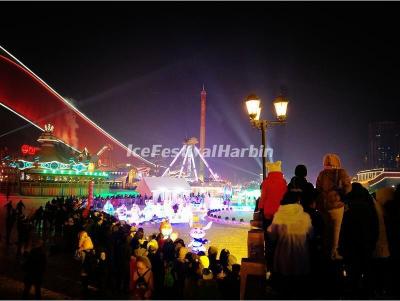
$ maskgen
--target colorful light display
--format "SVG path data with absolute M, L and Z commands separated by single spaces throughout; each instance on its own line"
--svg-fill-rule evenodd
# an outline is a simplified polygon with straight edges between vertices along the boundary
M 22 154 L 27 155 L 35 155 L 37 150 L 37 147 L 32 146 L 24 144 L 24 145 L 21 146 L 21 150 Z
M 86 207 L 84 211 L 83 212 L 83 217 L 86 218 L 88 217 L 90 210 L 91 205 L 92 207 L 93 199 L 93 194 L 94 182 L 92 181 L 90 181 L 88 185 L 88 199 Z
M 84 172 L 82 173 L 78 171 L 66 170 L 43 170 L 39 173 L 47 174 L 62 175 L 73 175 L 84 176 L 103 177 L 108 177 L 108 173 L 104 172 Z
M 23 160 L 18 160 L 18 161 L 10 163 L 10 167 L 17 168 L 21 170 L 23 170 L 29 168 L 33 168 L 34 166 L 34 162 L 31 162 Z
M 39 163 L 39 166 L 44 169 L 57 170 L 62 170 L 69 169 L 71 165 L 56 161 L 51 161 L 49 162 L 43 162 Z
M 77 174 L 84 175 L 103 177 L 108 177 L 108 173 L 104 172 L 87 172 L 89 164 L 77 163 L 66 164 L 61 162 L 56 161 L 46 162 L 41 162 L 39 163 L 22 160 L 18 160 L 15 162 L 10 163 L 10 167 L 19 168 L 17 169 L 23 170 L 33 168 L 37 166 L 43 169 L 42 173 L 65 174 L 74 175 L 72 174 L 79 175 Z

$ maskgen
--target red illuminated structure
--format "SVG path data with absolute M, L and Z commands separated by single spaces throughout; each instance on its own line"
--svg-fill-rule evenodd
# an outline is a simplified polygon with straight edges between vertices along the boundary
M 24 145 L 21 146 L 21 153 L 24 155 L 35 155 L 37 150 L 37 147 L 36 147 L 29 145 L 24 144 Z
M 81 150 L 86 148 L 91 154 L 95 154 L 107 144 L 112 148 L 110 161 L 114 162 L 115 166 L 119 163 L 129 163 L 136 167 L 154 167 L 153 163 L 131 152 L 131 156 L 127 157 L 128 148 L 123 144 L 100 127 L 91 120 L 70 103 L 2 47 L 0 47 L 0 105 L 6 108 L 32 124 L 43 132 L 45 124 L 49 123 L 54 125 L 55 131 L 54 135 L 58 137 L 68 145 L 76 150 Z M 33 151 L 24 146 L 21 152 L 28 151 Z
M 200 152 L 202 155 L 205 147 L 206 132 L 206 92 L 203 84 L 203 88 L 201 92 L 201 107 L 200 128 Z M 199 179 L 204 182 L 204 164 L 200 159 L 199 172 Z
M 83 217 L 86 218 L 88 217 L 90 210 L 91 205 L 92 207 L 93 201 L 93 195 L 94 181 L 90 181 L 88 185 L 88 199 L 86 207 L 83 212 Z

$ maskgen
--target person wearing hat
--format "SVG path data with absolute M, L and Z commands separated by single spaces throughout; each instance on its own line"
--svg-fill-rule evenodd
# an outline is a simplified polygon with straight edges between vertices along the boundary
M 280 204 L 281 199 L 287 190 L 287 184 L 285 179 L 284 179 L 281 167 L 281 161 L 277 161 L 275 162 L 268 162 L 266 163 L 268 171 L 267 177 L 263 180 L 262 184 L 261 197 L 258 206 L 259 210 L 263 212 L 265 222 L 264 225 L 266 229 L 272 221 L 273 216 L 277 210 Z
M 261 213 L 263 217 L 263 227 L 265 231 L 271 223 L 274 215 L 278 209 L 281 200 L 283 196 L 287 190 L 287 184 L 282 172 L 281 161 L 274 162 L 266 162 L 268 173 L 267 177 L 263 181 L 261 187 L 261 194 L 260 199 L 258 204 L 258 208 Z M 265 244 L 264 249 L 265 257 L 267 260 L 267 266 L 271 265 L 272 258 L 270 258 L 271 250 L 269 250 L 270 245 L 266 232 L 264 232 L 264 242 Z
M 300 202 L 305 209 L 309 207 L 311 202 L 314 197 L 314 186 L 309 182 L 308 182 L 306 178 L 307 174 L 307 170 L 306 166 L 301 164 L 302 165 L 297 165 L 295 169 L 295 176 L 293 177 L 288 185 L 288 190 L 291 190 L 300 192 L 301 198 Z
M 156 253 L 159 248 L 158 243 L 155 239 L 151 239 L 147 244 L 147 248 L 150 253 Z
M 148 252 L 147 258 L 148 257 L 151 263 L 153 275 L 154 275 L 154 293 L 153 295 L 154 299 L 159 299 L 163 296 L 159 295 L 162 291 L 164 279 L 164 266 L 161 253 L 156 239 L 152 239 L 148 242 L 147 246 Z
M 200 264 L 202 269 L 208 269 L 210 264 L 209 258 L 205 255 L 201 255 L 199 258 Z

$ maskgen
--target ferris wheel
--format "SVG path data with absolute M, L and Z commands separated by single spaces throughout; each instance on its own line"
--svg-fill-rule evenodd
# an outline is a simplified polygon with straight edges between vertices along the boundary
M 196 145 L 198 142 L 197 138 L 193 137 L 184 140 L 182 148 L 180 150 L 164 172 L 161 176 L 172 176 L 180 178 L 184 177 L 189 181 L 199 182 L 195 161 L 195 155 L 198 155 L 210 173 L 213 179 L 217 181 L 218 177 L 212 170 Z M 173 171 L 171 169 L 178 159 L 178 158 L 183 156 L 183 160 L 178 171 L 177 170 Z

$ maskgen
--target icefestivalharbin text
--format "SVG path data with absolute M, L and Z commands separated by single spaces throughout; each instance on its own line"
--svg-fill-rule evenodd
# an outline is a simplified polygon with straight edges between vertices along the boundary
M 240 148 L 229 145 L 214 145 L 210 148 L 204 148 L 203 153 L 204 158 L 216 158 L 229 157 L 236 158 L 253 157 L 251 158 L 259 157 L 261 158 L 263 154 L 263 150 L 262 146 L 251 145 L 247 147 Z M 142 157 L 149 157 L 153 158 L 155 157 L 172 158 L 176 157 L 179 153 L 181 149 L 179 148 L 168 148 L 161 145 L 154 145 L 150 147 L 135 147 L 134 148 L 132 144 L 128 144 L 127 157 L 139 155 Z M 266 148 L 264 152 L 266 157 L 273 157 L 273 148 Z M 184 158 L 184 153 L 180 155 Z

